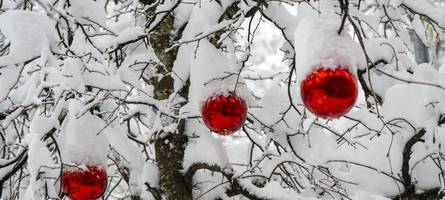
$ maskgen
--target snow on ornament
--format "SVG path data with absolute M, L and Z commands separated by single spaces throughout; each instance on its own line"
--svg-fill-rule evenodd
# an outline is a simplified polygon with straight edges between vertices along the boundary
M 99 199 L 103 195 L 106 190 L 107 184 L 107 174 L 105 168 L 97 166 L 87 166 L 87 169 L 81 169 L 77 167 L 68 167 L 63 170 L 62 177 L 62 186 L 64 194 L 68 196 L 72 200 L 92 200 Z
M 346 69 L 328 69 L 320 68 L 314 72 L 301 82 L 301 96 L 305 105 L 311 112 L 320 117 L 327 119 L 338 118 L 349 112 L 355 103 L 358 93 L 358 88 L 356 79 L 354 75 Z
M 62 169 L 61 181 L 63 192 L 72 200 L 94 200 L 100 198 L 106 190 L 107 182 L 107 175 L 106 171 L 108 147 L 109 144 L 106 136 L 109 132 L 104 121 L 95 115 L 91 114 L 84 103 L 78 100 L 70 100 L 67 116 L 62 125 L 62 129 L 60 137 L 60 144 L 61 155 L 65 165 Z
M 358 87 L 355 72 L 359 69 L 363 69 L 366 64 L 366 60 L 359 44 L 353 40 L 350 34 L 346 29 L 339 33 L 339 28 L 340 20 L 332 16 L 318 13 L 308 6 L 301 6 L 298 13 L 299 21 L 294 35 L 295 57 L 295 69 L 297 77 L 297 83 L 300 87 L 301 100 L 309 110 L 317 116 L 327 119 L 337 118 L 347 113 L 353 107 L 358 95 Z M 333 8 L 332 2 L 326 1 L 322 5 L 329 9 Z
M 218 94 L 210 97 L 203 103 L 201 111 L 203 120 L 208 128 L 214 132 L 223 135 L 229 135 L 240 129 L 243 125 L 246 119 L 247 113 L 247 106 L 245 100 L 236 95 L 234 92 L 230 92 L 227 94 Z

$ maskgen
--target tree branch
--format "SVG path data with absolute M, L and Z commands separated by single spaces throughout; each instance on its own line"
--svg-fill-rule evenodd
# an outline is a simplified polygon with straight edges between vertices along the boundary
M 238 195 L 241 195 L 251 200 L 269 200 L 266 198 L 260 197 L 250 191 L 244 187 L 240 184 L 240 178 L 238 177 L 234 177 L 234 174 L 232 170 L 223 169 L 220 167 L 216 165 L 211 165 L 204 163 L 193 163 L 189 168 L 185 174 L 186 180 L 190 182 L 191 183 L 193 176 L 198 170 L 205 169 L 214 172 L 218 172 L 222 174 L 229 182 L 230 183 L 230 187 L 226 192 L 226 194 L 230 197 Z
M 411 196 L 411 195 L 415 194 L 415 186 L 412 182 L 412 179 L 410 173 L 410 169 L 409 162 L 411 158 L 412 150 L 413 146 L 418 142 L 423 140 L 420 139 L 425 135 L 426 131 L 425 129 L 422 129 L 416 133 L 413 137 L 409 139 L 404 148 L 403 153 L 403 162 L 401 171 L 402 175 L 403 184 L 405 188 L 405 192 L 400 196 L 404 196 L 406 195 Z

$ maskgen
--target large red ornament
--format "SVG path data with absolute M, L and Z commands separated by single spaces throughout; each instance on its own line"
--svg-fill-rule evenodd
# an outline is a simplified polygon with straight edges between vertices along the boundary
M 327 119 L 337 118 L 347 113 L 353 106 L 357 98 L 358 92 L 358 88 L 356 79 L 347 69 L 326 69 L 320 68 L 307 77 L 301 84 L 301 94 L 304 104 L 311 112 L 320 117 Z
M 223 135 L 227 135 L 231 134 L 240 129 L 243 125 L 246 119 L 247 111 L 247 106 L 245 101 L 234 93 L 230 92 L 230 93 L 225 95 L 221 94 L 219 95 L 213 96 L 207 99 L 202 106 L 202 116 L 203 120 L 208 128 L 217 133 Z
M 102 196 L 106 189 L 107 185 L 107 174 L 104 168 L 100 167 L 92 166 L 88 166 L 86 170 L 82 170 L 77 168 L 72 170 L 68 169 L 63 171 L 62 178 L 63 191 L 70 199 L 75 200 L 94 200 L 98 199 Z

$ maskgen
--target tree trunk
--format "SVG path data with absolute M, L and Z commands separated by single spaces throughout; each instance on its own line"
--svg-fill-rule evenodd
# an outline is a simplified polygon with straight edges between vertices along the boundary
M 166 126 L 172 123 L 178 123 L 178 127 L 175 133 L 159 133 L 156 137 L 155 142 L 155 148 L 156 160 L 159 168 L 160 176 L 160 188 L 166 200 L 192 200 L 192 188 L 186 181 L 184 175 L 181 171 L 183 170 L 182 164 L 184 156 L 184 152 L 187 141 L 187 137 L 185 134 L 185 119 L 179 120 L 163 115 L 162 120 L 163 125 Z M 158 65 L 156 70 L 165 76 L 159 80 L 157 76 L 148 81 L 155 86 L 154 89 L 154 98 L 161 100 L 166 99 L 174 92 L 173 83 L 173 78 L 167 73 L 172 71 L 173 66 L 177 53 L 177 47 L 167 52 L 165 50 L 171 46 L 171 33 L 173 29 L 174 17 L 170 15 L 166 18 L 161 23 L 150 35 L 150 41 L 156 54 L 164 66 Z M 185 88 L 178 94 L 187 99 L 188 97 L 187 88 Z M 179 113 L 176 109 L 175 114 Z
M 155 143 L 156 156 L 158 163 L 160 174 L 160 185 L 164 193 L 165 198 L 168 200 L 191 200 L 192 198 L 191 186 L 188 186 L 183 174 L 181 173 L 184 154 L 185 145 L 187 141 L 187 136 L 180 134 L 170 133 L 166 137 L 157 139 Z M 181 120 L 178 131 L 182 130 L 185 124 L 184 120 Z

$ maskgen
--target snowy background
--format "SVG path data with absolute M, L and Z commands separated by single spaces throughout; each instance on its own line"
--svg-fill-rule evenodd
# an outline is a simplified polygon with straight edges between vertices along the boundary
M 62 195 L 59 176 L 64 165 L 86 166 L 95 165 L 107 168 L 109 184 L 103 199 L 159 199 L 158 194 L 164 197 L 159 159 L 165 158 L 156 154 L 155 141 L 171 142 L 165 139 L 170 134 L 177 134 L 182 120 L 186 121 L 184 134 L 189 139 L 184 145 L 181 173 L 187 176 L 191 171 L 192 199 L 247 199 L 245 191 L 263 199 L 334 199 L 381 200 L 394 198 L 414 187 L 416 193 L 430 192 L 443 194 L 445 186 L 445 74 L 445 31 L 445 1 L 429 0 L 371 1 L 349 0 L 348 17 L 343 25 L 341 21 L 344 15 L 338 1 L 263 1 L 245 1 L 223 0 L 155 1 L 148 4 L 138 1 L 46 0 L 24 1 L 2 0 L 0 15 L 0 147 L 0 181 L 3 185 L 1 199 L 34 199 L 67 198 Z M 359 97 L 353 109 L 342 118 L 331 120 L 318 118 L 305 109 L 300 96 L 299 84 L 305 77 L 320 66 L 331 68 L 343 66 L 362 79 Z M 208 96 L 233 89 L 249 103 L 248 119 L 244 127 L 232 136 L 220 136 L 209 131 L 200 118 L 200 105 Z M 151 41 L 160 25 L 170 18 L 165 13 L 175 17 L 168 33 L 171 40 L 160 56 L 158 52 L 160 41 Z M 172 90 L 163 100 L 157 97 L 157 81 L 172 77 Z M 175 59 L 170 64 L 162 55 L 175 52 Z M 234 184 L 242 188 L 238 194 L 228 195 Z M 256 6 L 262 8 L 252 16 L 246 16 Z M 225 16 L 233 4 L 236 14 Z M 188 88 L 188 96 L 181 96 L 182 88 Z

